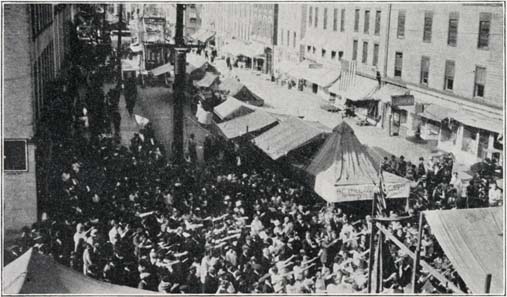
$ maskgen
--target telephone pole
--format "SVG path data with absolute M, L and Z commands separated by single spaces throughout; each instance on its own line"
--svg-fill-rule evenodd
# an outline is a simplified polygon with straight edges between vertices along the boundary
M 118 86 L 121 86 L 122 80 L 122 66 L 121 57 L 122 59 L 121 52 L 121 46 L 122 32 L 123 12 L 123 5 L 119 3 L 119 20 L 118 25 L 119 23 L 118 30 L 118 36 L 117 49 L 118 67 L 119 71 L 118 76 Z

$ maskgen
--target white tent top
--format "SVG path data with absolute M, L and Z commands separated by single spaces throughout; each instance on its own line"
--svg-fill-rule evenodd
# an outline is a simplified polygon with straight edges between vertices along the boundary
M 277 119 L 269 114 L 261 110 L 257 110 L 253 112 L 244 116 L 238 117 L 229 121 L 224 122 L 216 125 L 221 131 L 228 139 L 232 139 L 244 135 L 244 134 L 254 132 L 273 124 L 277 122 Z
M 237 99 L 231 96 L 227 96 L 226 100 L 214 108 L 214 113 L 222 120 L 229 120 L 239 116 L 245 115 L 255 111 L 251 108 L 250 108 L 243 103 Z
M 2 273 L 2 289 L 4 294 L 96 294 L 100 295 L 107 294 L 141 294 L 143 295 L 157 293 L 138 289 L 125 286 L 121 286 L 99 281 L 85 276 L 81 273 L 57 263 L 52 257 L 39 254 L 31 249 L 17 259 L 5 266 Z
M 475 294 L 484 294 L 486 275 L 492 274 L 490 294 L 505 294 L 505 281 L 503 269 L 505 258 L 503 251 L 504 243 L 504 236 L 503 207 L 493 207 L 491 208 L 461 209 L 426 211 L 424 213 L 426 220 L 444 252 L 458 272 L 470 290 Z

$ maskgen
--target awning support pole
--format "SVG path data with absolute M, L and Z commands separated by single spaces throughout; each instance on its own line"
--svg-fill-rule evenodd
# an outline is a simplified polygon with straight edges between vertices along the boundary
M 412 272 L 412 293 L 416 294 L 416 288 L 417 278 L 418 274 L 417 273 L 420 260 L 421 244 L 423 228 L 424 214 L 422 211 L 419 215 L 419 222 L 418 233 L 416 251 L 413 267 Z
M 372 274 L 374 262 L 374 258 L 375 254 L 373 251 L 374 247 L 375 225 L 376 225 L 374 221 L 372 219 L 371 225 L 369 248 L 370 250 L 369 255 L 368 276 L 368 293 L 371 293 L 372 287 Z M 376 203 L 376 199 L 375 194 L 372 200 L 372 218 L 375 216 Z
M 485 292 L 483 293 L 488 294 L 490 293 L 491 282 L 492 278 L 492 274 L 488 274 L 486 275 L 485 286 Z

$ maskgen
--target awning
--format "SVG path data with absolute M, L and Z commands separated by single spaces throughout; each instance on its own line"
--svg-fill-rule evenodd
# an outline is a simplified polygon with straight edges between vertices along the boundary
M 347 99 L 353 101 L 372 100 L 372 96 L 375 92 L 379 90 L 378 82 L 376 80 L 357 75 L 350 76 L 344 73 L 341 78 L 341 79 L 334 83 L 328 90 L 329 92 L 334 93 L 340 95 L 343 99 Z
M 229 121 L 217 124 L 217 125 L 220 130 L 228 139 L 232 139 L 253 132 L 260 130 L 273 124 L 277 122 L 276 118 L 261 110 L 257 110 L 253 112 L 244 116 L 238 117 Z
M 204 43 L 208 41 L 210 39 L 215 36 L 216 33 L 211 31 L 205 30 L 200 30 L 191 36 L 195 40 L 197 40 Z
M 233 97 L 239 100 L 255 106 L 261 106 L 264 104 L 264 100 L 258 96 L 249 89 L 243 84 L 235 79 L 231 77 L 226 79 L 222 82 L 221 82 L 218 89 Z
M 213 109 L 214 113 L 222 120 L 229 120 L 241 116 L 248 114 L 254 111 L 254 110 L 248 107 L 240 101 L 234 98 L 235 97 L 228 96 L 226 100 L 222 103 L 217 106 Z
M 169 63 L 165 63 L 167 64 L 162 65 L 151 70 L 150 71 L 154 76 L 158 76 L 163 74 L 171 72 L 173 70 L 173 66 Z
M 474 112 L 463 109 L 451 113 L 446 117 L 452 118 L 468 126 L 477 128 L 498 133 L 503 133 L 504 124 L 503 124 L 502 120 L 484 116 Z
M 204 125 L 208 125 L 212 124 L 212 119 L 213 115 L 212 112 L 211 112 L 204 110 L 204 109 L 200 103 L 197 106 L 197 108 L 196 117 L 199 123 Z
M 195 54 L 188 54 L 186 57 L 187 65 L 192 67 L 195 68 L 190 71 L 204 67 L 207 63 L 207 59 L 206 61 L 205 57 Z
M 204 77 L 200 80 L 199 81 L 195 81 L 194 84 L 197 87 L 208 88 L 212 86 L 218 79 L 218 76 L 210 72 L 206 72 Z
M 102 295 L 115 294 L 142 295 L 151 294 L 155 292 L 147 291 L 125 286 L 115 285 L 90 278 L 77 271 L 57 263 L 51 256 L 46 256 L 29 249 L 26 253 L 4 267 L 2 274 L 2 292 L 6 294 L 85 294 Z
M 433 121 L 440 122 L 449 116 L 449 115 L 453 113 L 454 112 L 450 109 L 440 106 L 433 104 L 424 104 L 424 108 L 423 112 L 418 114 L 421 117 L 429 119 Z
M 317 137 L 327 132 L 318 128 L 314 124 L 310 124 L 303 120 L 293 117 L 291 117 L 286 120 L 281 122 L 276 126 L 257 137 L 253 139 L 254 144 L 268 155 L 271 159 L 276 160 L 286 155 L 290 152 L 308 143 Z
M 399 96 L 408 94 L 410 92 L 408 89 L 397 86 L 390 84 L 386 84 L 381 87 L 381 88 L 376 90 L 372 95 L 371 93 L 371 99 L 379 100 L 386 103 L 392 103 L 392 96 Z
M 503 211 L 502 207 L 486 208 L 425 211 L 424 215 L 431 229 L 431 233 L 436 237 L 443 251 L 473 294 L 484 294 L 486 275 L 492 274 L 490 294 L 504 294 L 504 280 L 503 265 L 505 261 L 505 256 L 503 252 L 504 233 Z
M 132 52 L 136 53 L 138 52 L 142 52 L 143 50 L 143 45 L 141 44 L 130 44 L 130 48 Z
M 296 67 L 295 67 L 289 72 L 291 76 L 303 79 L 316 84 L 324 88 L 328 87 L 340 78 L 340 65 L 335 68 L 329 68 L 317 63 L 313 63 L 307 60 L 305 60 Z

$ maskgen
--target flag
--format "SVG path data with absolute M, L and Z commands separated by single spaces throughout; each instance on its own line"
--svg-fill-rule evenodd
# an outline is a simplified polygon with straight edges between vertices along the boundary
M 136 122 L 139 126 L 144 127 L 148 122 L 149 124 L 149 120 L 146 118 L 139 115 L 135 114 L 135 120 Z

